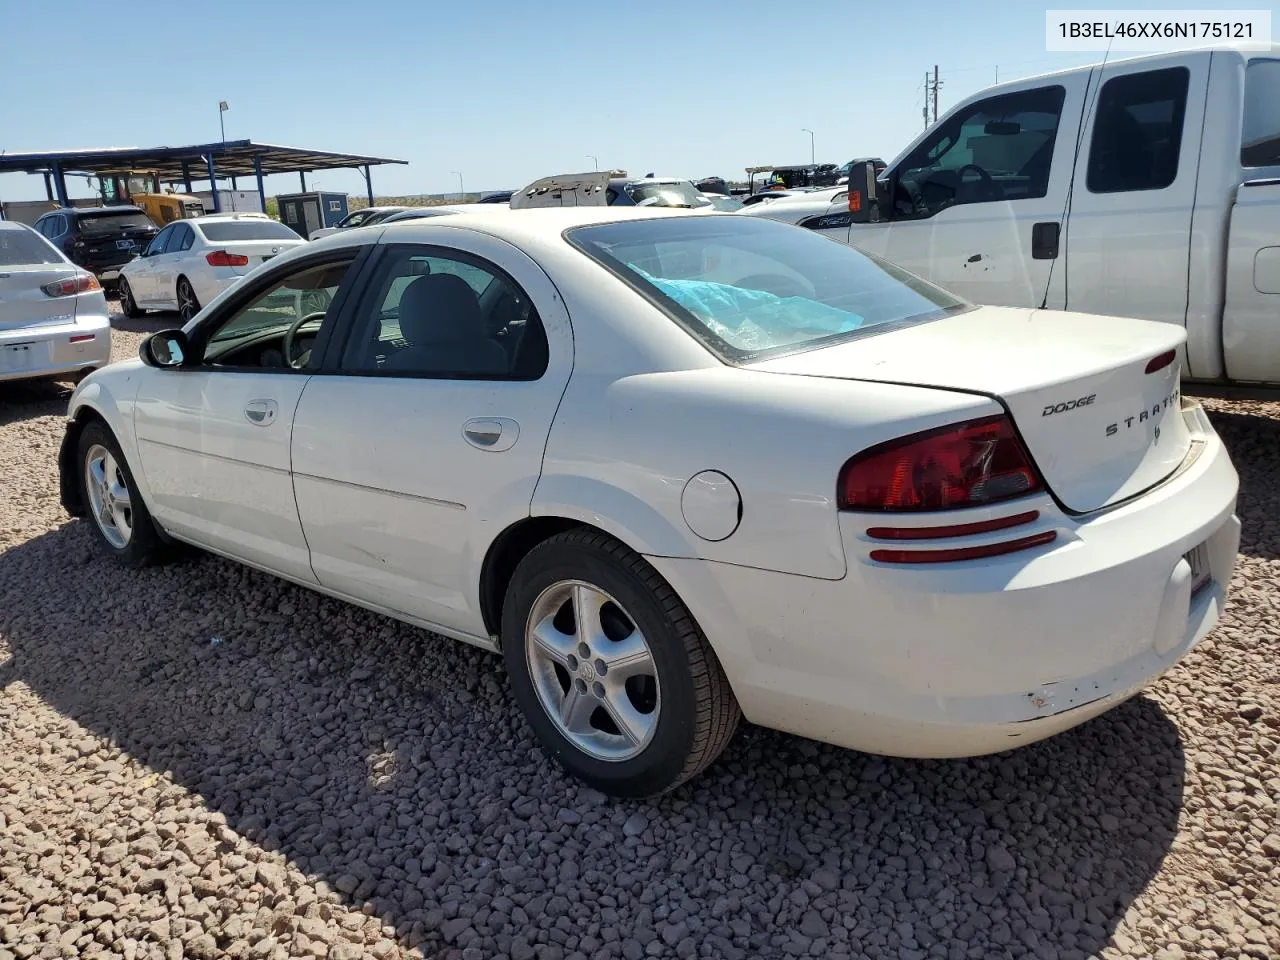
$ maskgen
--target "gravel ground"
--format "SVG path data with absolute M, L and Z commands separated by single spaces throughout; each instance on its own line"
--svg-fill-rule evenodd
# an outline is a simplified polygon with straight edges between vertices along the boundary
M 748 727 L 707 775 L 657 803 L 613 802 L 571 781 L 544 760 L 508 699 L 499 659 L 207 556 L 131 575 L 95 554 L 87 525 L 69 522 L 58 507 L 55 462 L 68 388 L 43 384 L 0 391 L 0 460 L 6 480 L 0 512 L 0 957 L 442 957 L 446 958 L 835 957 L 1280 957 L 1280 672 L 1276 655 L 1280 608 L 1280 404 L 1209 403 L 1242 473 L 1243 549 L 1227 619 L 1179 668 L 1144 695 L 1073 732 L 1001 757 L 958 762 L 884 760 Z M 142 333 L 165 321 L 119 322 L 116 356 L 133 356 Z

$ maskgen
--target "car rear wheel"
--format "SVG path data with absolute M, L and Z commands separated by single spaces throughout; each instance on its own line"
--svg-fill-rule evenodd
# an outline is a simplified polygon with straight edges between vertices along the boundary
M 100 544 L 108 554 L 127 567 L 142 567 L 161 559 L 164 547 L 149 513 L 138 492 L 132 475 L 115 438 L 102 422 L 91 422 L 81 432 L 78 444 L 82 491 L 86 512 Z
M 606 793 L 618 796 L 649 796 L 669 791 L 702 771 L 720 755 L 736 729 L 741 713 L 717 658 L 680 598 L 646 561 L 614 539 L 596 531 L 578 530 L 557 535 L 534 548 L 517 566 L 503 605 L 502 648 L 514 695 L 541 744 L 574 775 Z
M 184 276 L 178 279 L 176 291 L 178 307 L 178 311 L 184 323 L 188 321 L 200 311 L 200 304 L 189 281 Z
M 138 307 L 133 295 L 127 279 L 121 277 L 118 283 L 119 298 L 124 316 L 131 318 L 136 318 L 142 316 L 144 311 Z

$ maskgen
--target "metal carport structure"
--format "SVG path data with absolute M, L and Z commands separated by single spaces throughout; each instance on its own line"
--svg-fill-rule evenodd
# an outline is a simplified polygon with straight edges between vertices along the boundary
M 369 203 L 374 203 L 370 166 L 409 163 L 404 160 L 259 143 L 245 139 L 174 147 L 136 148 L 111 148 L 0 154 L 0 173 L 21 172 L 44 175 L 48 198 L 67 206 L 66 175 L 101 175 L 127 169 L 138 171 L 156 171 L 156 180 L 168 184 L 183 184 L 187 192 L 192 192 L 192 180 L 208 180 L 214 193 L 214 211 L 219 209 L 216 179 L 255 176 L 262 207 L 267 208 L 263 176 L 271 174 L 298 172 L 302 189 L 306 191 L 306 173 L 320 170 L 352 168 L 358 170 L 365 179 Z

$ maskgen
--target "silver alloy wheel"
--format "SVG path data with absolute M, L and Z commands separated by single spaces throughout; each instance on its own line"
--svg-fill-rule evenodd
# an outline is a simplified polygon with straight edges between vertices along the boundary
M 658 723 L 661 701 L 656 665 L 646 639 L 622 605 L 598 587 L 579 580 L 565 580 L 547 587 L 537 598 L 526 621 L 525 644 L 530 676 L 542 707 L 561 733 L 583 752 L 597 759 L 617 762 L 634 758 L 649 744 Z
M 126 548 L 131 540 L 133 519 L 130 492 L 122 471 L 110 450 L 100 444 L 93 444 L 86 454 L 85 485 L 90 504 L 91 513 L 99 529 L 109 544 L 118 549 Z
M 198 313 L 199 306 L 189 282 L 184 279 L 179 283 L 177 289 L 178 311 L 183 321 L 188 321 Z
M 131 290 L 126 279 L 121 278 L 118 285 L 122 309 L 127 315 L 136 309 L 136 304 L 133 300 Z

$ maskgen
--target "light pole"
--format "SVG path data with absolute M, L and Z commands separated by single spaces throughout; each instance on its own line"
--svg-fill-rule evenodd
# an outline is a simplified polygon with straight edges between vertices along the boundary
M 814 143 L 814 135 L 813 131 L 806 128 L 802 128 L 802 132 L 805 132 L 809 134 L 811 142 L 811 165 L 816 163 Z
M 598 156 L 589 154 L 585 155 L 593 160 L 593 170 L 598 172 Z
M 465 199 L 465 191 L 463 185 L 463 174 L 459 171 L 450 171 L 458 177 L 459 185 L 459 200 Z
M 225 100 L 219 100 L 220 121 L 221 139 L 224 145 L 226 141 L 224 115 L 229 109 L 229 103 Z

